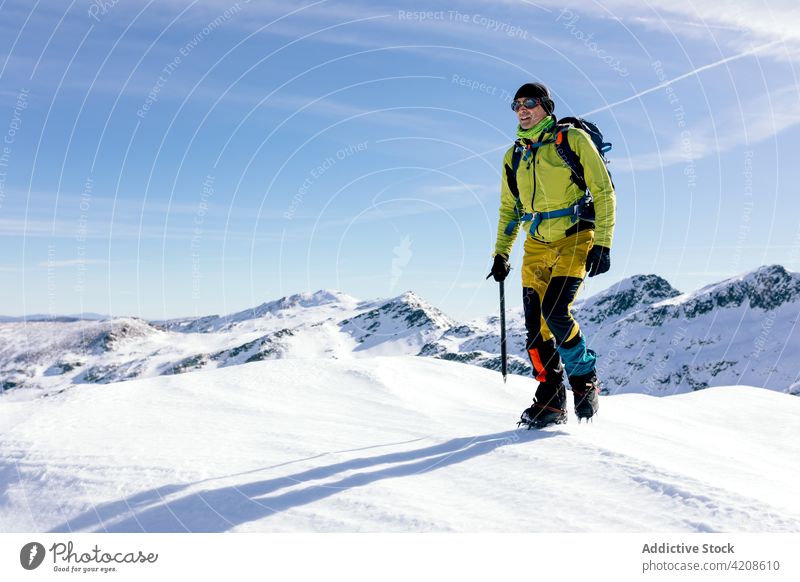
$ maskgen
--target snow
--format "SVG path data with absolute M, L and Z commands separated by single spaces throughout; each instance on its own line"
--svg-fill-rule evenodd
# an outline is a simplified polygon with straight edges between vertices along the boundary
M 498 373 L 465 364 L 418 357 L 368 357 L 357 359 L 286 359 L 101 385 L 80 384 L 58 394 L 31 400 L 12 390 L 0 398 L 0 530 L 7 532 L 38 531 L 193 531 L 282 532 L 317 531 L 724 532 L 800 532 L 800 501 L 794 492 L 800 475 L 800 399 L 774 391 L 744 386 L 728 386 L 657 398 L 643 394 L 604 396 L 595 422 L 579 424 L 571 414 L 568 424 L 539 431 L 514 430 L 515 419 L 529 403 L 535 384 L 531 379 L 513 376 L 504 385 Z

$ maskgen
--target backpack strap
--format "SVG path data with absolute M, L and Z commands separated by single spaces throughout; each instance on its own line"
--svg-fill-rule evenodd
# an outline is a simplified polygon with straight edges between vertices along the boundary
M 506 178 L 509 189 L 515 198 L 515 206 L 516 218 L 510 221 L 507 225 L 504 231 L 506 235 L 510 236 L 519 223 L 531 220 L 532 214 L 523 214 L 523 206 L 520 196 L 518 184 L 516 177 L 521 161 L 531 158 L 535 158 L 538 148 L 549 143 L 553 143 L 554 139 L 541 140 L 541 136 L 547 131 L 545 129 L 539 137 L 539 141 L 535 142 L 531 142 L 527 140 L 519 140 L 515 141 L 512 155 L 511 166 L 505 165 Z
M 562 126 L 558 131 L 555 141 L 555 148 L 557 152 L 566 165 L 572 170 L 572 177 L 573 182 L 584 192 L 588 189 L 584 177 L 584 169 L 577 155 L 569 144 L 568 135 L 569 126 Z
M 516 175 L 522 160 L 527 160 L 530 158 L 535 157 L 537 149 L 542 146 L 555 142 L 554 138 L 549 138 L 543 141 L 541 138 L 547 130 L 543 130 L 539 137 L 539 141 L 534 142 L 519 139 L 514 142 L 514 147 L 512 155 L 511 166 L 505 164 L 505 169 L 508 187 L 521 207 L 520 197 Z M 533 163 L 530 160 L 528 164 Z
M 519 167 L 522 157 L 522 147 L 520 143 L 515 141 L 515 146 L 514 150 L 512 154 L 512 164 L 511 168 L 513 172 L 513 176 L 515 185 L 516 188 L 516 173 Z
M 511 235 L 515 227 L 521 220 L 523 215 L 522 210 L 522 205 L 516 175 L 518 169 L 522 158 L 522 147 L 516 141 L 512 155 L 512 161 L 511 166 L 505 164 L 506 181 L 509 189 L 515 199 L 515 208 L 516 218 L 508 223 L 505 230 L 505 235 Z

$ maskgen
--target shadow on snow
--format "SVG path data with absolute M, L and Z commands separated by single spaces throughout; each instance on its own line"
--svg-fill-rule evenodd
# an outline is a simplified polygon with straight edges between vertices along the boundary
M 128 498 L 97 506 L 53 528 L 51 532 L 83 531 L 106 532 L 225 532 L 241 524 L 261 519 L 333 496 L 341 492 L 383 480 L 427 473 L 483 455 L 502 447 L 556 436 L 561 432 L 519 431 L 511 430 L 490 434 L 457 438 L 432 446 L 368 457 L 361 457 L 317 467 L 281 477 L 193 492 L 170 500 L 165 498 L 204 482 L 165 486 L 142 492 Z M 316 459 L 330 454 L 322 454 L 241 474 L 255 473 L 294 463 Z M 312 483 L 351 471 L 359 471 L 325 483 Z

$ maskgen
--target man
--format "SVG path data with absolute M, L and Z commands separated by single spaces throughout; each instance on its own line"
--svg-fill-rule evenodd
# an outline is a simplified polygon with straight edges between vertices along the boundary
M 572 388 L 575 412 L 579 419 L 589 419 L 597 412 L 599 404 L 595 352 L 587 348 L 585 338 L 569 310 L 584 278 L 608 271 L 615 216 L 615 196 L 612 182 L 603 160 L 586 132 L 577 128 L 557 125 L 553 102 L 547 88 L 539 83 L 527 83 L 516 92 L 512 106 L 518 118 L 518 142 L 505 153 L 497 237 L 491 274 L 497 282 L 504 281 L 510 270 L 508 258 L 521 225 L 527 230 L 522 268 L 523 301 L 527 334 L 526 347 L 538 384 L 533 405 L 522 413 L 520 423 L 535 428 L 564 423 L 567 419 L 565 373 Z

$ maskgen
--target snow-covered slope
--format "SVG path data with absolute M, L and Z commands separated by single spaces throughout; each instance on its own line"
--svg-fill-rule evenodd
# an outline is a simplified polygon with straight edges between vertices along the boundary
M 143 351 L 148 355 L 153 354 L 163 334 L 145 321 L 134 318 L 121 318 L 109 321 L 68 321 L 60 322 L 46 321 L 0 324 L 0 374 L 3 390 L 26 385 L 35 377 L 40 387 L 61 387 L 67 382 L 113 382 L 136 376 L 156 362 L 140 358 L 131 359 L 130 354 Z
M 0 531 L 212 531 L 401 531 L 800 532 L 800 502 L 795 492 L 800 473 L 800 398 L 749 387 L 724 387 L 662 398 L 633 394 L 604 397 L 596 421 L 578 425 L 572 415 L 568 424 L 539 431 L 513 431 L 514 422 L 531 397 L 533 380 L 512 376 L 504 386 L 496 373 L 477 367 L 427 358 L 383 357 L 345 360 L 276 360 L 195 373 L 101 385 L 82 385 L 50 397 L 23 401 L 23 391 L 6 394 L 0 407 Z
M 800 344 L 800 274 L 788 272 L 782 267 L 776 265 L 761 268 L 755 271 L 693 292 L 664 299 L 628 312 L 621 317 L 587 321 L 584 327 L 591 346 L 600 356 L 607 389 L 613 392 L 673 393 L 701 389 L 712 385 L 745 384 L 787 392 L 798 379 Z
M 498 316 L 491 316 L 452 327 L 434 340 L 426 343 L 421 349 L 418 355 L 472 364 L 493 370 L 501 370 L 501 358 L 499 354 L 500 338 L 500 322 Z M 526 331 L 521 310 L 507 313 L 507 320 L 508 372 L 528 377 L 531 373 L 531 366 L 525 355 Z

